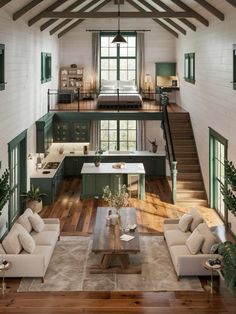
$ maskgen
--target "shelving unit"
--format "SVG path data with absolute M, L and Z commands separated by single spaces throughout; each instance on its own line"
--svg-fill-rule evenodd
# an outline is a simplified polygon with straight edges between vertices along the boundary
M 78 88 L 83 89 L 84 86 L 83 71 L 84 73 L 83 68 L 74 67 L 76 68 L 68 67 L 62 67 L 60 70 L 60 89 L 64 91 L 64 90 L 73 91 L 76 93 Z

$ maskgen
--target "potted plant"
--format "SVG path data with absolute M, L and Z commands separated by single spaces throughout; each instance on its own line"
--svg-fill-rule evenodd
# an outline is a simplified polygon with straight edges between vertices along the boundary
M 104 152 L 104 150 L 100 149 L 96 149 L 95 154 L 95 158 L 94 163 L 96 167 L 100 167 L 99 166 L 103 157 L 102 155 Z
M 31 208 L 34 212 L 39 213 L 42 209 L 43 206 L 42 201 L 42 196 L 43 196 L 47 195 L 44 193 L 40 193 L 39 189 L 38 187 L 34 187 L 34 185 L 31 185 L 31 189 L 28 191 L 21 194 L 25 199 L 26 200 L 26 204 L 27 208 Z
M 226 160 L 225 161 L 225 175 L 226 179 L 231 186 L 233 190 L 236 190 L 236 169 L 232 161 Z
M 5 222 L 2 216 L 2 210 L 5 205 L 10 198 L 11 195 L 13 191 L 10 187 L 9 182 L 9 178 L 10 174 L 8 169 L 6 169 L 2 175 L 0 179 L 0 229 L 2 228 Z
M 126 207 L 128 204 L 128 196 L 127 189 L 126 185 L 122 185 L 122 187 L 116 192 L 111 191 L 110 187 L 108 186 L 106 186 L 103 190 L 103 196 L 102 198 L 107 202 L 110 207 L 115 207 L 117 211 L 118 215 L 119 213 L 119 208 L 124 207 Z

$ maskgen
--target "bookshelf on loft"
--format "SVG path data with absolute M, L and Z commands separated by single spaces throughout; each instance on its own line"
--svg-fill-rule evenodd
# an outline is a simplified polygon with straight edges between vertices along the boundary
M 72 102 L 74 98 L 78 93 L 78 89 L 83 90 L 84 85 L 83 72 L 83 68 L 79 68 L 75 65 L 72 67 L 62 67 L 60 70 L 60 100 L 63 102 Z

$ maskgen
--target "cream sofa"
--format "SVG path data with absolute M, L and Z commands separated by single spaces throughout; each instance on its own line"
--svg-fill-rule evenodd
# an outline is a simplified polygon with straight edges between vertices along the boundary
M 204 264 L 208 259 L 215 258 L 222 258 L 217 254 L 211 254 L 210 249 L 212 246 L 220 241 L 216 235 L 212 233 L 205 223 L 202 218 L 199 218 L 195 228 L 199 229 L 200 233 L 203 233 L 204 240 L 202 246 L 201 250 L 196 254 L 192 254 L 186 244 L 187 239 L 189 238 L 191 234 L 194 230 L 190 227 L 189 231 L 185 232 L 181 231 L 179 227 L 179 219 L 164 219 L 164 235 L 166 242 L 172 261 L 174 267 L 178 278 L 181 276 L 203 276 L 210 275 L 210 271 L 204 268 Z M 203 254 L 202 249 L 204 252 Z
M 52 255 L 57 241 L 60 236 L 60 221 L 56 218 L 51 218 L 43 219 L 44 224 L 42 232 L 36 232 L 33 230 L 28 217 L 34 213 L 30 209 L 26 209 L 23 215 L 20 216 L 7 235 L 0 245 L 0 255 L 6 260 L 10 262 L 10 268 L 5 273 L 5 277 L 41 277 L 43 282 L 44 277 Z M 23 232 L 29 233 L 32 237 L 35 244 L 34 250 L 30 253 L 24 250 L 19 240 L 19 234 Z

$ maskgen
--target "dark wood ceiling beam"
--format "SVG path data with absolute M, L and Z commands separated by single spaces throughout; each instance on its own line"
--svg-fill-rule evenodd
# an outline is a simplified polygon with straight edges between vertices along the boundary
M 187 33 L 185 29 L 184 29 L 176 23 L 170 19 L 169 18 L 165 18 L 164 20 L 173 27 L 175 28 L 183 34 L 186 35 L 186 33 Z M 141 3 L 149 9 L 153 11 L 151 12 L 160 12 L 151 5 L 145 1 L 143 0 L 139 0 L 140 4 Z
M 236 0 L 226 0 L 228 3 L 235 7 L 236 7 Z
M 174 10 L 173 10 L 168 6 L 160 0 L 152 0 L 152 2 L 153 2 L 166 11 L 174 12 Z M 188 20 L 184 18 L 179 18 L 178 20 L 180 21 L 194 31 L 196 31 L 196 26 Z
M 224 19 L 224 14 L 220 11 L 205 0 L 193 0 L 203 7 L 208 11 L 219 19 L 223 21 Z
M 160 25 L 160 26 L 173 35 L 178 38 L 178 33 L 176 33 L 173 29 L 169 27 L 164 23 L 156 19 L 154 19 L 152 20 Z M 140 7 L 137 3 L 133 2 L 133 0 L 127 0 L 128 3 L 132 6 L 138 10 L 144 12 L 142 11 L 146 11 L 144 9 Z
M 10 2 L 12 1 L 10 0 L 0 0 L 0 8 L 1 8 Z
M 42 13 L 41 14 L 41 18 L 95 18 L 107 18 L 117 18 L 117 12 L 99 12 L 95 13 L 89 12 L 58 12 L 46 11 Z M 173 18 L 186 17 L 197 18 L 197 13 L 188 11 L 189 12 L 185 12 L 181 11 L 183 12 L 158 12 L 160 13 L 152 12 L 121 12 L 120 15 L 121 18 Z
M 195 11 L 181 1 L 179 0 L 172 0 L 172 2 L 176 4 L 176 5 L 180 7 L 184 10 L 189 12 L 189 13 L 191 12 L 195 14 L 195 18 L 204 25 L 207 26 L 209 26 L 209 21 Z
M 32 26 L 33 25 L 41 19 L 43 18 L 43 14 L 46 12 L 52 11 L 54 10 L 66 2 L 68 1 L 66 0 L 58 0 L 44 10 L 39 13 L 28 21 L 28 26 Z
M 86 1 L 84 0 L 77 0 L 77 1 L 69 6 L 64 10 L 62 11 L 65 12 L 69 12 L 73 10 L 80 5 Z M 42 31 L 44 30 L 53 24 L 57 21 L 59 20 L 57 19 L 51 19 L 49 20 L 40 26 L 40 30 Z
M 57 26 L 50 30 L 50 35 L 52 35 L 72 21 L 74 19 L 67 19 L 65 20 L 57 25 Z M 90 8 L 92 6 L 97 3 L 97 0 L 94 0 L 92 1 L 81 9 L 81 10 L 76 11 L 78 12 L 83 12 Z M 83 23 L 84 19 L 81 19 L 79 24 L 76 25 L 76 26 L 80 24 L 82 21 Z
M 80 24 L 81 22 L 79 24 L 79 21 L 77 21 L 75 22 L 58 34 L 58 38 L 62 37 L 65 34 Z M 96 7 L 92 10 L 91 11 L 91 12 L 95 12 L 102 8 L 103 7 L 111 1 L 112 0 L 105 0 L 105 1 L 101 3 Z
M 13 20 L 15 21 L 21 17 L 32 9 L 40 3 L 44 1 L 45 0 L 33 0 L 20 9 L 13 14 Z

